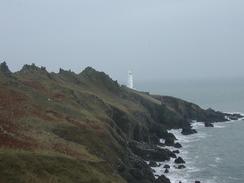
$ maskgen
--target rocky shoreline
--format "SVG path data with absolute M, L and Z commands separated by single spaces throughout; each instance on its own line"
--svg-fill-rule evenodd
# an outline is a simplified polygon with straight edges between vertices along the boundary
M 143 143 L 134 142 L 130 143 L 130 146 L 134 154 L 135 154 L 143 158 L 147 164 L 151 169 L 156 179 L 156 183 L 171 183 L 171 180 L 166 176 L 171 170 L 172 168 L 179 169 L 186 169 L 186 163 L 184 159 L 180 155 L 182 146 L 178 141 L 174 134 L 169 132 L 163 139 L 160 139 L 160 142 L 156 145 L 150 145 Z M 244 115 L 239 113 L 226 113 L 226 122 L 240 120 L 244 120 Z M 186 136 L 191 135 L 199 132 L 191 126 L 190 124 L 189 127 L 180 129 L 182 135 Z M 198 122 L 203 123 L 205 127 L 214 127 L 214 123 L 218 123 L 218 121 L 214 122 Z M 202 183 L 198 180 L 195 180 L 195 183 Z M 178 183 L 184 183 L 181 179 Z M 171 161 L 171 165 L 167 164 Z M 161 174 L 156 170 L 160 170 Z M 198 123 L 197 121 L 194 122 Z

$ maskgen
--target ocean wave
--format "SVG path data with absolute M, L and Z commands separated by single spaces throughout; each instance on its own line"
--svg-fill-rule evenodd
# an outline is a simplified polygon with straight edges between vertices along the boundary
M 237 180 L 235 181 L 239 180 L 238 181 L 242 180 L 242 179 L 230 176 L 227 178 L 231 180 Z
M 203 181 L 200 182 L 209 183 L 217 183 L 219 178 L 218 177 L 214 177 L 211 179 L 207 179 Z M 222 180 L 221 183 L 224 183 Z
M 215 164 L 209 164 L 209 168 L 210 167 L 216 168 L 218 166 Z
M 204 171 L 208 168 L 214 168 L 218 167 L 218 165 L 223 159 L 219 157 L 214 158 L 212 163 L 211 165 L 210 163 L 208 167 L 202 167 L 198 166 L 198 161 L 201 157 L 199 155 L 195 155 L 193 159 L 191 156 L 192 156 L 190 152 L 189 151 L 193 148 L 192 146 L 197 143 L 191 143 L 193 142 L 197 142 L 202 140 L 203 139 L 211 137 L 211 133 L 209 134 L 206 129 L 205 131 L 205 126 L 203 122 L 199 122 L 193 121 L 192 125 L 194 129 L 197 129 L 198 133 L 192 135 L 186 136 L 181 134 L 181 129 L 177 129 L 169 130 L 169 132 L 173 133 L 177 139 L 176 141 L 182 144 L 183 147 L 180 150 L 180 154 L 176 156 L 178 156 L 182 157 L 186 162 L 185 166 L 187 167 L 184 169 L 178 169 L 174 167 L 175 163 L 174 162 L 174 158 L 169 161 L 161 162 L 161 166 L 159 167 L 153 168 L 155 171 L 155 175 L 164 175 L 168 177 L 171 181 L 173 183 L 179 183 L 180 180 L 183 183 L 194 182 L 198 180 L 205 183 L 218 183 L 221 179 L 217 177 L 212 177 L 208 180 L 206 177 L 201 180 L 198 179 L 200 172 Z M 215 123 L 214 127 L 219 128 L 224 128 L 229 126 L 225 124 L 232 123 L 230 120 L 229 122 L 223 123 Z M 163 168 L 165 164 L 171 165 L 170 166 L 169 173 L 166 174 L 164 173 L 165 169 Z M 176 148 L 172 147 L 168 147 L 171 151 L 176 150 Z M 165 142 L 162 139 L 161 142 Z
M 244 113 L 238 112 L 224 112 L 227 114 L 231 114 L 231 115 L 235 114 L 239 114 L 243 116 L 244 116 Z
M 187 136 L 180 134 L 182 135 L 178 135 L 176 136 L 178 140 L 176 141 L 180 143 L 181 143 L 186 146 L 187 145 L 189 145 L 193 142 L 197 142 L 201 140 L 201 139 L 205 139 L 205 138 L 209 137 L 209 135 L 203 132 L 198 132 L 198 133 L 191 135 Z
M 226 125 L 222 124 L 215 124 L 214 127 L 217 128 L 226 128 Z M 226 123 L 228 123 L 227 121 Z
M 163 164 L 159 167 L 153 168 L 155 171 L 155 175 L 164 175 L 170 179 L 171 181 L 171 183 L 179 183 L 180 180 L 182 183 L 187 182 L 189 181 L 190 173 L 191 172 L 189 172 L 185 169 L 176 169 L 174 166 L 174 162 L 172 161 L 167 161 L 169 162 L 164 162 L 164 164 Z M 166 164 L 167 164 L 171 166 L 170 170 L 169 168 L 169 173 L 165 174 L 164 171 L 166 170 L 162 167 Z
M 215 160 L 216 163 L 218 163 L 222 161 L 222 158 L 218 157 L 216 157 Z
M 199 129 L 205 127 L 204 123 L 202 122 L 194 122 L 193 121 L 192 126 L 194 129 Z

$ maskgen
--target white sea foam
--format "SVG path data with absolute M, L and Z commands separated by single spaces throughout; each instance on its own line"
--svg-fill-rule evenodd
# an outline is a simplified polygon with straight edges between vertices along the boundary
M 227 114 L 231 114 L 231 115 L 235 114 L 239 114 L 243 116 L 244 116 L 244 113 L 238 112 L 224 112 Z
M 194 129 L 199 129 L 204 127 L 204 123 L 202 122 L 194 122 L 193 121 L 192 126 Z
M 216 157 L 215 160 L 216 163 L 218 163 L 222 161 L 222 158 L 218 157 Z
M 217 124 L 217 123 L 213 126 L 216 128 L 226 128 L 226 124 Z M 228 122 L 227 121 L 227 123 L 228 123 Z
M 186 159 L 185 169 L 178 169 L 173 166 L 175 166 L 174 159 L 172 159 L 169 161 L 161 162 L 161 166 L 153 168 L 155 172 L 154 175 L 157 176 L 164 175 L 170 179 L 172 183 L 179 183 L 180 180 L 183 183 L 193 182 L 197 179 L 195 179 L 191 177 L 192 174 L 203 170 L 195 166 L 195 163 L 196 159 L 199 159 L 199 156 L 195 156 L 195 158 L 193 158 L 189 156 L 189 152 L 187 150 L 192 144 L 192 142 L 195 142 L 208 137 L 209 135 L 201 131 L 196 134 L 191 135 L 187 136 L 181 134 L 181 130 L 179 129 L 174 129 L 169 131 L 175 135 L 177 139 L 177 142 L 181 143 L 184 146 L 180 149 L 180 153 L 178 156 L 182 157 L 185 161 Z M 200 122 L 194 122 L 192 126 L 196 129 L 204 128 L 204 123 Z M 166 174 L 164 173 L 165 169 L 163 168 L 166 164 L 170 165 L 169 173 Z M 217 182 L 211 179 L 212 180 L 207 180 L 201 181 L 200 179 L 201 182 L 210 183 L 215 183 Z M 172 151 L 177 149 L 173 147 L 172 147 L 166 147 Z M 164 142 L 163 138 L 160 142 Z
M 215 164 L 209 164 L 209 168 L 210 167 L 216 168 L 218 166 Z
M 240 178 L 236 178 L 236 177 L 229 176 L 228 179 L 232 180 L 236 180 L 240 181 L 241 179 Z
M 189 181 L 190 173 L 192 173 L 194 171 L 198 171 L 200 170 L 195 167 L 191 166 L 190 158 L 188 158 L 188 151 L 187 151 L 184 149 L 188 147 L 186 146 L 192 142 L 196 139 L 189 136 L 185 136 L 181 134 L 181 130 L 170 130 L 170 132 L 174 134 L 178 140 L 176 141 L 182 144 L 185 144 L 182 146 L 184 147 L 180 149 L 180 153 L 179 156 L 186 160 L 186 168 L 184 169 L 178 169 L 173 166 L 175 166 L 174 159 L 169 160 L 171 161 L 160 162 L 162 163 L 160 167 L 156 167 L 152 169 L 156 172 L 154 173 L 155 177 L 157 175 L 159 176 L 164 174 L 166 176 L 170 179 L 172 183 L 179 183 L 180 180 L 183 183 L 187 182 Z M 164 173 L 165 169 L 163 168 L 166 164 L 170 165 L 169 173 L 166 174 Z M 172 151 L 177 149 L 174 147 L 166 147 Z M 160 142 L 164 143 L 164 140 L 160 140 Z
M 204 169 L 202 168 L 197 167 L 196 160 L 198 160 L 200 157 L 197 155 L 193 158 L 189 156 L 189 152 L 187 150 L 188 148 L 192 148 L 192 142 L 196 142 L 202 140 L 202 139 L 210 137 L 209 133 L 205 133 L 205 130 L 201 130 L 201 128 L 205 128 L 205 126 L 203 122 L 198 122 L 194 121 L 192 124 L 193 128 L 198 130 L 198 133 L 192 135 L 186 136 L 181 134 L 181 129 L 175 129 L 168 131 L 174 134 L 177 139 L 177 142 L 181 143 L 183 146 L 180 150 L 180 154 L 176 156 L 178 156 L 182 157 L 185 161 L 186 159 L 185 169 L 178 169 L 174 167 L 175 163 L 174 164 L 174 159 L 169 160 L 171 161 L 159 162 L 162 164 L 158 167 L 152 168 L 156 171 L 155 172 L 154 174 L 160 176 L 160 175 L 164 175 L 170 179 L 172 183 L 179 183 L 180 180 L 183 183 L 193 182 L 198 179 L 197 178 L 192 176 L 195 174 L 199 174 L 196 172 L 204 171 Z M 211 165 L 209 163 L 209 167 L 215 168 L 219 165 L 216 165 L 221 162 L 223 158 L 217 157 L 216 157 Z M 227 124 L 230 124 L 234 122 L 232 121 L 228 121 L 230 122 L 220 123 L 216 123 L 214 124 L 215 128 L 224 128 L 228 126 Z M 200 180 L 201 182 L 208 183 L 217 183 L 219 179 L 217 178 L 219 177 L 213 177 L 210 179 Z M 163 168 L 165 164 L 171 165 L 170 166 L 169 173 L 166 174 L 164 173 L 165 169 Z M 172 147 L 166 147 L 172 151 L 177 149 L 173 147 Z M 164 143 L 165 142 L 162 138 L 159 142 Z
M 174 165 L 174 163 L 172 159 L 171 161 L 167 161 L 163 163 L 160 167 L 153 168 L 155 171 L 155 175 L 164 175 L 168 177 L 171 181 L 173 183 L 179 183 L 179 181 L 182 181 L 183 183 L 188 181 L 189 173 L 184 169 L 180 170 L 175 168 Z M 164 173 L 165 169 L 163 168 L 165 164 L 171 165 L 170 166 L 171 168 L 169 169 L 169 173 L 166 174 Z
M 160 143 L 163 143 L 164 145 L 165 141 L 164 139 L 160 139 Z

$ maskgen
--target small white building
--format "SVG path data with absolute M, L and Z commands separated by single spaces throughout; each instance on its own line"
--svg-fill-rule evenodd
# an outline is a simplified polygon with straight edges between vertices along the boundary
M 133 75 L 131 71 L 128 71 L 128 82 L 127 87 L 133 89 L 134 88 L 133 81 Z

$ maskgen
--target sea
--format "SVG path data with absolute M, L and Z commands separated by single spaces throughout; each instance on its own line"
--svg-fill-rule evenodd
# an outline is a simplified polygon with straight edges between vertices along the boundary
M 214 128 L 208 128 L 204 127 L 203 123 L 197 122 L 193 124 L 194 128 L 197 129 L 198 133 L 190 136 L 182 136 L 179 130 L 170 130 L 174 133 L 178 140 L 183 146 L 179 154 L 186 162 L 186 168 L 181 170 L 174 168 L 174 164 L 172 160 L 168 162 L 157 162 L 162 166 L 155 168 L 155 175 L 160 175 L 164 174 L 165 169 L 162 168 L 166 164 L 172 165 L 168 174 L 165 174 L 170 179 L 172 183 L 179 183 L 180 180 L 183 183 L 193 183 L 197 180 L 203 183 L 244 183 L 244 120 L 239 120 L 222 123 L 216 123 Z M 144 82 L 138 83 L 137 90 L 147 91 L 153 94 L 159 94 L 177 97 L 197 104 L 204 109 L 211 108 L 219 111 L 228 112 L 235 112 L 244 113 L 244 79 L 219 79 L 214 80 L 200 80 L 176 81 Z

